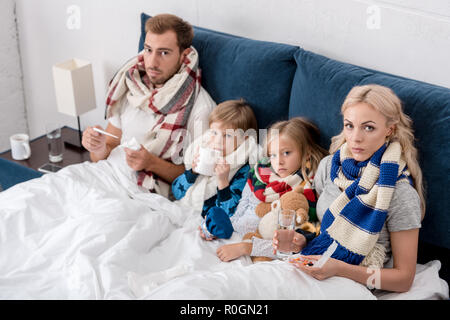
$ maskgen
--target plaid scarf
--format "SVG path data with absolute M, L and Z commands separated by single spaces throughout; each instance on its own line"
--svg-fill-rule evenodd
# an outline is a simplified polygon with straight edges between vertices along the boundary
M 270 162 L 266 159 L 265 159 L 255 164 L 255 166 L 251 168 L 248 174 L 247 181 L 252 192 L 260 201 L 269 203 L 279 199 L 284 194 L 294 189 L 298 184 L 304 187 L 304 194 L 308 201 L 310 209 L 309 210 L 309 221 L 316 221 L 316 194 L 310 183 L 302 177 L 301 169 L 300 169 L 294 173 L 284 178 L 279 177 L 272 169 Z M 308 175 L 309 181 L 313 181 L 314 175 L 312 173 Z
M 179 154 L 183 133 L 180 129 L 185 128 L 189 116 L 201 87 L 200 69 L 198 67 L 198 52 L 191 46 L 191 51 L 184 60 L 178 72 L 174 75 L 160 88 L 154 88 L 145 70 L 143 51 L 126 63 L 115 75 L 111 81 L 107 92 L 106 111 L 106 118 L 110 117 L 114 109 L 122 103 L 116 103 L 126 98 L 130 106 L 156 114 L 156 124 L 149 129 L 145 141 L 140 141 L 148 151 L 163 159 L 168 161 Z M 151 172 L 143 170 L 138 173 L 138 184 L 147 188 L 151 191 L 165 196 L 169 195 L 170 186 Z
M 405 161 L 401 158 L 402 150 L 398 141 L 384 145 L 374 153 L 370 159 L 363 162 L 356 162 L 345 144 L 333 155 L 330 177 L 334 184 L 344 190 L 340 195 L 330 206 L 325 213 L 321 225 L 321 234 L 311 242 L 302 250 L 302 254 L 307 255 L 323 254 L 332 242 L 336 241 L 338 246 L 331 257 L 356 265 L 383 267 L 385 252 L 384 248 L 381 244 L 377 244 L 379 234 L 385 222 L 396 183 L 406 181 L 412 183 Z

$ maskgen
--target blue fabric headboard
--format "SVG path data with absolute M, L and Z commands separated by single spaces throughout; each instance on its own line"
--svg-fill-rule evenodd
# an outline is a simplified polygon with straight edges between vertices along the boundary
M 402 100 L 405 113 L 412 117 L 419 153 L 419 159 L 424 176 L 427 192 L 426 198 L 427 208 L 420 233 L 421 239 L 438 246 L 444 246 L 450 249 L 450 229 L 449 198 L 445 192 L 449 187 L 450 161 L 450 90 L 445 88 L 372 70 L 336 61 L 317 54 L 300 49 L 295 56 L 298 66 L 292 87 L 289 116 L 305 116 L 314 121 L 320 128 L 322 135 L 322 145 L 328 149 L 331 137 L 341 132 L 343 126 L 340 111 L 341 106 L 347 94 L 353 86 L 373 83 L 390 87 Z
M 193 45 L 199 53 L 202 72 L 202 84 L 217 104 L 226 100 L 243 98 L 250 104 L 254 111 L 260 128 L 265 128 L 275 121 L 288 118 L 289 101 L 292 81 L 296 70 L 294 55 L 299 47 L 276 43 L 252 40 L 202 28 L 194 27 L 194 35 Z M 145 37 L 145 23 L 149 16 L 142 12 L 141 17 L 141 36 L 138 50 L 142 50 Z

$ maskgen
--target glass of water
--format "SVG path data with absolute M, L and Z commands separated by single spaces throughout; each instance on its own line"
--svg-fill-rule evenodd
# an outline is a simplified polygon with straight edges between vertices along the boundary
M 46 126 L 46 133 L 48 145 L 49 155 L 49 162 L 59 162 L 63 160 L 63 143 L 61 133 L 61 128 L 59 124 L 55 123 L 47 123 Z
M 284 209 L 280 209 L 278 213 L 278 224 L 277 228 L 278 238 L 278 242 L 277 257 L 284 259 L 288 258 L 292 255 L 293 251 L 293 241 L 295 233 L 295 225 L 296 213 L 294 210 Z

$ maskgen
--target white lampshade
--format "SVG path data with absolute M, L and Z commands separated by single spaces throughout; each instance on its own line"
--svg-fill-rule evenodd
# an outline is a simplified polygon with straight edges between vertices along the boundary
M 96 108 L 95 93 L 93 81 L 92 67 L 90 62 L 76 58 L 60 63 L 53 65 L 53 75 L 56 97 L 58 111 L 67 115 L 78 116 L 86 112 Z

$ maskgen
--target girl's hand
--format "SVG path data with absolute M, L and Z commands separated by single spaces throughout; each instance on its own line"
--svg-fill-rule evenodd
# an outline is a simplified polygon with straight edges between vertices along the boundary
M 250 255 L 252 249 L 252 245 L 251 243 L 243 242 L 239 242 L 241 243 L 237 243 L 225 245 L 217 249 L 216 253 L 220 260 L 227 262 L 238 258 L 244 255 Z
M 337 275 L 344 262 L 333 258 L 329 258 L 325 264 L 320 268 L 315 267 L 306 265 L 301 261 L 293 262 L 293 265 L 300 269 L 304 272 L 308 274 L 318 280 L 324 280 L 330 277 Z M 317 261 L 321 256 L 317 256 L 311 255 L 313 256 L 305 256 L 305 260 L 306 259 L 313 261 Z
M 222 158 L 220 159 L 219 159 L 215 167 L 215 172 L 217 180 L 218 185 L 218 189 L 221 190 L 225 188 L 229 185 L 229 181 L 228 180 L 230 169 L 230 165 Z
M 297 232 L 295 232 L 291 245 L 292 251 L 294 252 L 298 252 L 302 250 L 305 247 L 306 243 L 306 238 L 301 234 Z M 273 250 L 273 254 L 276 254 L 276 252 L 278 248 L 279 241 L 278 236 L 278 231 L 276 230 L 273 237 L 272 241 Z

